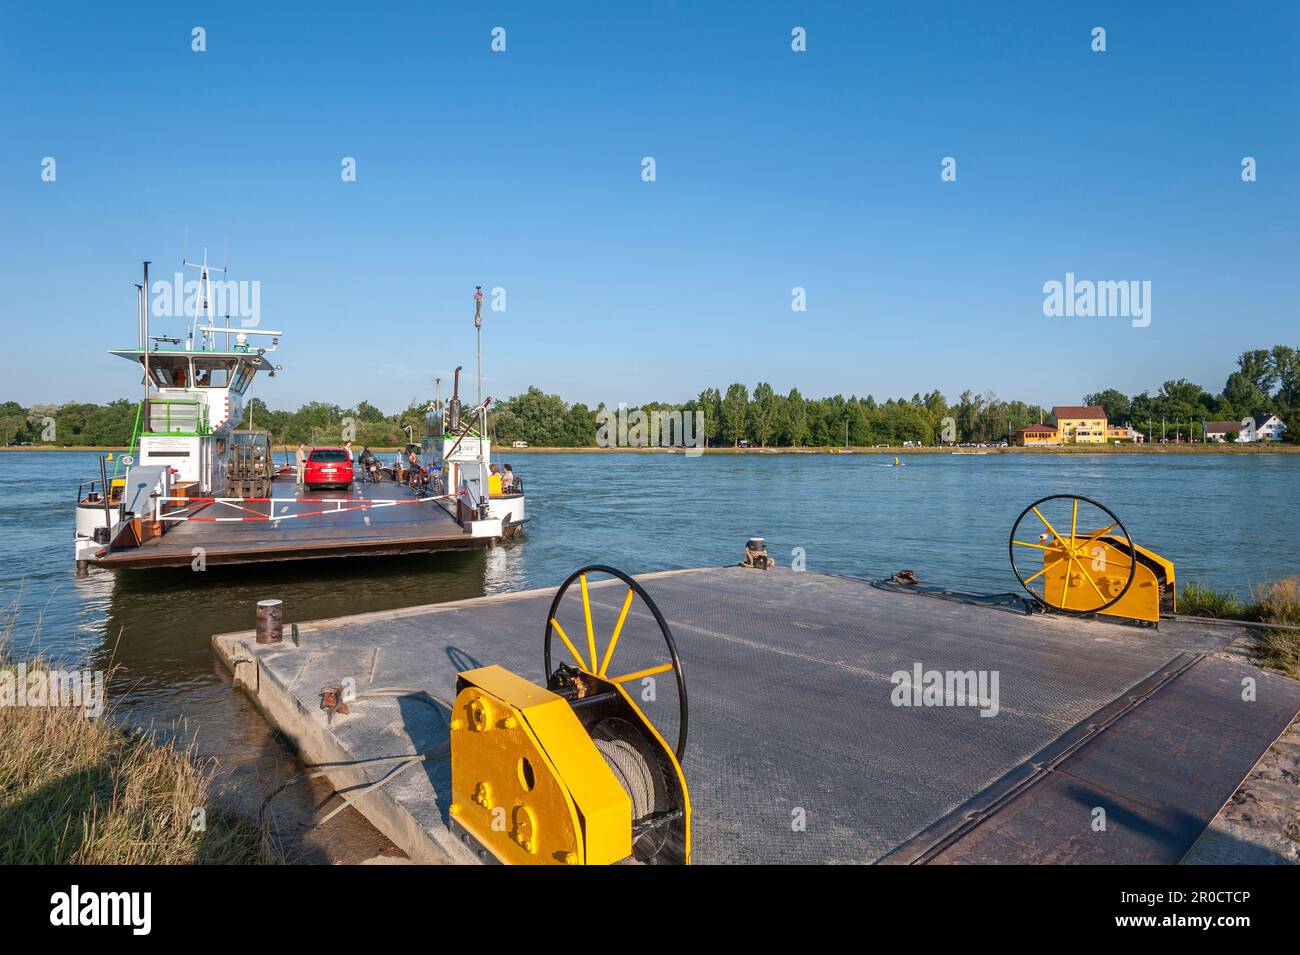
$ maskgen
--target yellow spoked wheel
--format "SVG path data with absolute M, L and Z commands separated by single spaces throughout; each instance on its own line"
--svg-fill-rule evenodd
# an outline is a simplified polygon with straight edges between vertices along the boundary
M 1054 610 L 1081 615 L 1100 613 L 1115 604 L 1130 590 L 1136 571 L 1134 542 L 1118 517 L 1101 503 L 1078 495 L 1059 494 L 1041 498 L 1024 509 L 1014 523 L 1008 542 L 1012 567 L 1023 588 L 1039 603 Z M 1041 566 L 1034 566 L 1040 558 Z
M 557 634 L 580 671 L 620 685 L 671 671 L 675 674 L 679 705 L 679 728 L 675 754 L 679 764 L 683 759 L 688 727 L 687 693 L 682 666 L 671 631 L 663 615 L 643 587 L 623 571 L 604 565 L 590 565 L 579 569 L 569 576 L 558 590 L 549 609 L 544 642 L 544 670 L 550 687 L 563 680 L 566 663 L 552 669 L 552 634 Z M 637 597 L 651 613 L 667 646 L 670 662 L 617 675 L 610 675 L 609 670 L 631 607 Z M 600 652 L 592 618 L 588 581 L 589 574 L 604 574 L 618 579 L 627 585 L 627 591 L 609 640 Z M 585 632 L 581 647 L 563 628 L 556 617 L 564 596 L 576 581 L 580 586 Z

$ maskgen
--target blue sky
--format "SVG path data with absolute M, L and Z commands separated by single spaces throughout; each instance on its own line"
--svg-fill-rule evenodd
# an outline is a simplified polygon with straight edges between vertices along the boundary
M 983 390 L 1051 405 L 1109 386 L 1137 392 L 1183 374 L 1217 391 L 1241 349 L 1296 342 L 1300 233 L 1300 6 L 1290 5 L 1027 3 L 520 5 L 380 4 L 11 4 L 0 15 L 0 305 L 6 345 L 1 396 L 26 403 L 135 396 L 130 368 L 102 350 L 133 343 L 140 259 L 167 277 L 206 243 L 218 264 L 228 248 L 233 278 L 261 282 L 262 326 L 283 329 L 283 375 L 255 389 L 272 407 L 367 398 L 392 411 L 473 358 L 472 287 L 506 288 L 508 310 L 486 317 L 486 389 L 506 396 L 532 384 L 590 404 L 687 399 L 703 387 L 764 380 L 811 395 Z M 1152 321 L 1044 317 L 1042 285 L 1071 271 L 1081 278 L 1152 282 Z M 1257 158 L 1258 182 L 1241 182 L 1241 157 Z M 791 52 L 792 27 L 807 28 L 807 53 Z M 957 158 L 957 182 L 940 181 L 942 157 Z M 792 287 L 807 288 L 807 312 L 790 310 Z M 191 51 L 192 27 L 207 29 L 207 53 Z M 507 52 L 490 51 L 492 27 L 506 28 Z M 357 159 L 357 182 L 341 181 L 342 157 Z M 1107 52 L 1092 53 L 1090 31 L 1107 29 Z M 641 181 L 641 157 L 655 157 L 657 181 Z M 44 156 L 56 158 L 57 181 L 40 180 Z

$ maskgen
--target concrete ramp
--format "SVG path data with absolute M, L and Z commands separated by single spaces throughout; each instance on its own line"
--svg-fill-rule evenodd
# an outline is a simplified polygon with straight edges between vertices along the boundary
M 694 805 L 695 861 L 702 863 L 847 863 L 931 860 L 969 831 L 972 818 L 994 817 L 1071 755 L 1080 778 L 1126 799 L 1111 825 L 1159 832 L 1162 860 L 1184 852 L 1300 705 L 1300 684 L 1252 669 L 1267 720 L 1225 709 L 1212 687 L 1237 679 L 1200 662 L 1219 645 L 1223 630 L 1173 622 L 1151 629 L 1021 612 L 881 589 L 864 580 L 822 574 L 725 568 L 674 572 L 638 577 L 668 619 L 682 655 L 689 691 L 689 737 L 683 765 Z M 297 743 L 306 762 L 339 762 L 334 782 L 357 793 L 388 771 L 344 762 L 432 750 L 447 740 L 446 709 L 412 697 L 384 696 L 395 689 L 425 689 L 445 702 L 453 698 L 457 671 L 494 662 L 541 683 L 543 639 L 551 589 L 299 625 L 299 642 L 259 647 L 252 633 L 217 635 L 213 644 L 271 721 Z M 467 859 L 447 829 L 450 774 L 446 762 L 431 762 L 359 797 L 358 807 L 408 854 L 423 860 Z M 1039 842 L 1009 831 L 1025 862 L 1051 856 L 1052 847 L 1089 840 L 1095 802 L 1074 792 L 1075 802 L 1052 807 L 1050 824 L 1021 815 Z M 653 620 L 635 604 L 610 673 L 632 672 L 668 659 Z M 671 678 L 629 686 L 670 744 L 676 739 L 678 702 Z M 1169 788 L 1144 770 L 1156 754 L 1174 752 L 1190 761 L 1204 758 L 1208 747 L 1222 757 L 1216 769 Z M 626 590 L 611 580 L 590 588 L 598 649 L 602 652 Z M 345 717 L 320 710 L 320 688 L 349 679 L 361 695 Z M 1150 714 L 1146 729 L 1128 734 L 1107 761 L 1100 747 L 1120 714 Z M 576 585 L 558 615 L 563 628 L 585 647 L 585 629 Z M 898 688 L 898 671 L 949 680 L 947 695 Z M 984 702 L 951 694 L 965 679 L 986 690 Z M 1104 861 L 1120 842 L 1110 839 L 1094 848 L 1087 861 Z M 1212 726 L 1197 716 L 1207 705 L 1216 714 Z

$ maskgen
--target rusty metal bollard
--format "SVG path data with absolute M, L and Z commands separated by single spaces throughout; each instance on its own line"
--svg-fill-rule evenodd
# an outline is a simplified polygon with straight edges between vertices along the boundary
M 256 605 L 256 643 L 261 644 L 277 643 L 282 641 L 283 619 L 283 601 L 278 599 L 259 600 Z

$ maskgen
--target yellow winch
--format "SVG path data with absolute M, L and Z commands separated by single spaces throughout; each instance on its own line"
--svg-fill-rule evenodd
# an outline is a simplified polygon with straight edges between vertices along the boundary
M 559 587 L 548 614 L 544 647 L 545 688 L 496 665 L 460 672 L 451 720 L 452 828 L 484 858 L 510 864 L 609 864 L 629 859 L 656 864 L 691 862 L 690 800 L 681 766 L 687 731 L 687 699 L 681 662 L 667 621 L 638 582 L 617 569 L 592 564 L 575 572 Z M 607 675 L 634 598 L 645 603 L 665 640 L 667 663 L 616 676 Z M 677 749 L 671 749 L 623 686 L 669 672 L 675 673 L 679 706 Z M 600 573 L 622 580 L 628 589 L 604 655 L 598 657 L 587 575 Z M 580 653 L 556 618 L 563 598 L 574 581 L 580 584 L 588 653 Z M 551 667 L 551 633 L 557 634 L 575 662 Z
M 1054 611 L 1074 614 L 1114 616 L 1156 626 L 1162 611 L 1176 612 L 1176 583 L 1173 563 L 1148 549 L 1136 545 L 1118 517 L 1101 503 L 1078 495 L 1059 494 L 1041 498 L 1024 509 L 1012 527 L 1009 544 L 1012 567 L 1023 587 L 1038 603 Z M 1016 557 L 1024 558 L 1030 551 L 1042 556 L 1040 568 L 1029 574 Z M 1031 527 L 1021 529 L 1027 518 Z

